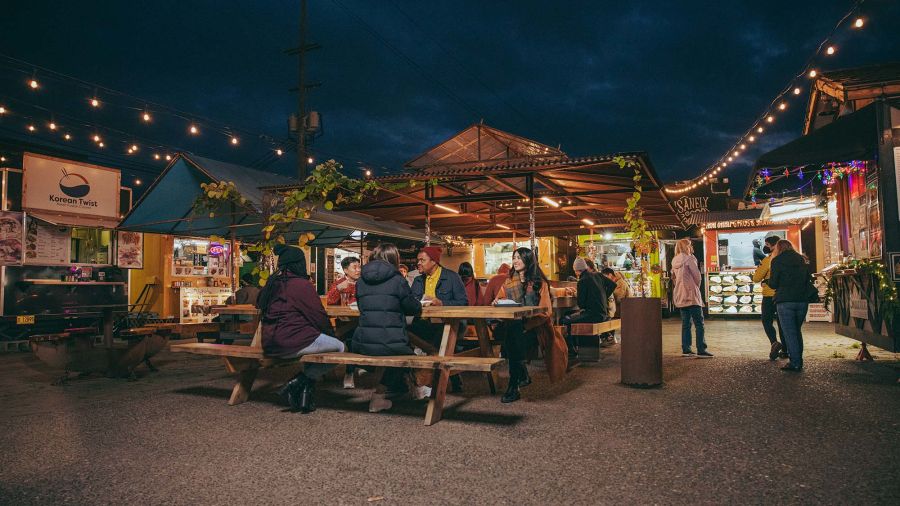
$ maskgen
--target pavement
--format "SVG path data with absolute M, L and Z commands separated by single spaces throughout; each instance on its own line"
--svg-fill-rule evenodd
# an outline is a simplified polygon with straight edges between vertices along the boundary
M 140 369 L 137 381 L 88 377 L 59 387 L 50 384 L 55 374 L 26 352 L 0 356 L 0 504 L 686 504 L 767 503 L 900 504 L 900 356 L 873 349 L 876 362 L 855 362 L 855 341 L 834 335 L 829 324 L 806 324 L 806 370 L 800 374 L 785 373 L 767 359 L 768 344 L 758 321 L 707 321 L 707 337 L 714 360 L 680 358 L 680 321 L 664 321 L 664 387 L 636 390 L 620 384 L 618 346 L 603 350 L 603 359 L 574 368 L 562 382 L 550 385 L 539 361 L 530 364 L 534 383 L 523 391 L 523 400 L 506 406 L 488 394 L 483 376 L 466 375 L 464 395 L 449 395 L 444 421 L 428 428 L 422 425 L 425 403 L 405 400 L 386 413 L 367 413 L 368 389 L 342 390 L 335 378 L 320 388 L 318 412 L 306 415 L 286 412 L 270 388 L 294 372 L 287 368 L 262 373 L 250 402 L 231 407 L 225 404 L 233 381 L 219 359 L 164 352 L 155 360 L 159 373 Z M 363 376 L 357 385 L 365 388 L 371 379 Z

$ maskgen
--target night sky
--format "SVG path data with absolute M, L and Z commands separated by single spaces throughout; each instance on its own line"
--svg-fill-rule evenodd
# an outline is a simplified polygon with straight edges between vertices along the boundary
M 477 121 L 582 155 L 645 150 L 665 182 L 695 176 L 727 150 L 798 71 L 853 2 L 831 0 L 798 1 L 510 2 L 462 1 L 434 2 L 311 0 L 309 39 L 324 46 L 309 55 L 308 77 L 321 82 L 308 101 L 324 117 L 325 133 L 312 147 L 317 159 L 338 157 L 352 173 L 365 164 L 378 174 L 399 170 L 405 161 Z M 73 146 L 95 150 L 87 136 L 98 129 L 109 142 L 105 155 L 138 161 L 148 167 L 129 176 L 148 178 L 165 165 L 151 154 L 179 150 L 289 174 L 294 172 L 294 156 L 272 157 L 277 142 L 254 135 L 287 138 L 286 116 L 295 110 L 296 59 L 283 53 L 297 42 L 299 1 L 250 1 L 56 2 L 8 2 L 0 19 L 0 53 L 129 94 L 131 98 L 97 93 L 104 105 L 92 111 L 90 86 L 36 72 L 42 88 L 34 92 L 25 85 L 33 70 L 0 60 L 0 102 L 12 111 L 0 119 L 0 133 L 23 132 L 27 122 L 55 118 L 74 133 Z M 900 1 L 870 0 L 863 4 L 864 30 L 841 27 L 834 40 L 839 52 L 816 67 L 834 69 L 900 60 Z M 726 171 L 735 188 L 743 187 L 747 168 L 758 155 L 801 134 L 808 84 L 741 166 Z M 148 126 L 138 119 L 146 100 L 163 104 L 189 114 L 172 115 L 160 110 Z M 42 127 L 34 136 L 46 140 L 60 136 Z M 230 146 L 227 127 L 234 128 L 241 144 Z M 187 135 L 189 122 L 200 125 L 200 136 Z M 140 143 L 140 152 L 125 156 L 125 146 Z

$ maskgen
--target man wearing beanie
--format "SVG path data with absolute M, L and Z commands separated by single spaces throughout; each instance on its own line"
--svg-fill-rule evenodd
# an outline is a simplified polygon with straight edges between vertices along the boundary
M 580 257 L 573 262 L 573 269 L 578 277 L 577 290 L 577 303 L 579 308 L 579 312 L 563 317 L 561 321 L 567 328 L 567 340 L 569 348 L 570 359 L 575 359 L 577 355 L 577 347 L 571 332 L 571 324 L 576 323 L 600 323 L 608 320 L 608 299 L 617 286 L 604 276 L 590 272 L 587 261 Z
M 464 285 L 459 275 L 455 272 L 440 265 L 442 248 L 433 246 L 424 246 L 417 255 L 417 268 L 421 275 L 414 279 L 411 289 L 414 296 L 422 301 L 429 301 L 432 306 L 468 306 L 468 300 Z M 416 318 L 410 326 L 409 331 L 421 338 L 434 344 L 438 344 L 442 336 L 443 324 L 434 324 L 427 320 Z M 461 379 L 456 375 L 451 377 L 451 387 L 454 392 L 461 391 Z

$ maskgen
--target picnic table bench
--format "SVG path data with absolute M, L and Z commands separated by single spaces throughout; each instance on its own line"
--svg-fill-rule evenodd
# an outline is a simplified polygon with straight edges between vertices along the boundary
M 487 335 L 479 332 L 480 341 L 484 341 L 476 352 L 482 356 L 471 356 L 470 352 L 464 356 L 454 355 L 458 325 L 461 320 L 474 320 L 477 327 L 483 327 L 486 319 L 518 319 L 536 314 L 541 309 L 534 307 L 509 307 L 501 308 L 486 306 L 482 307 L 424 307 L 421 317 L 441 320 L 444 324 L 442 338 L 436 355 L 367 356 L 350 353 L 334 353 L 312 354 L 290 359 L 267 358 L 263 353 L 261 343 L 261 328 L 257 327 L 253 340 L 249 346 L 202 343 L 175 344 L 170 347 L 171 351 L 223 357 L 228 371 L 240 375 L 228 402 L 230 406 L 242 403 L 248 399 L 259 369 L 299 363 L 316 363 L 378 367 L 396 367 L 433 370 L 432 392 L 425 417 L 425 425 L 432 425 L 441 419 L 450 372 L 467 371 L 490 373 L 492 387 L 495 370 L 506 360 L 494 356 Z M 332 317 L 359 317 L 358 309 L 346 306 L 326 306 L 326 313 Z M 253 314 L 253 306 L 230 306 L 216 309 L 219 314 Z

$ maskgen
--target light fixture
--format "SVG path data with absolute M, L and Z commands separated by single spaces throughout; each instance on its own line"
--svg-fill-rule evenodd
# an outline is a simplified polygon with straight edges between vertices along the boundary
M 232 136 L 230 141 L 232 145 L 238 145 L 239 141 L 238 137 Z
M 788 105 L 784 102 L 783 102 L 778 105 L 779 110 L 785 110 L 787 106 Z
M 730 156 L 726 159 L 730 162 L 733 161 L 733 157 L 731 156 Z
M 761 126 L 757 128 L 757 132 L 759 133 L 763 133 L 764 132 L 764 128 Z
M 139 148 L 137 144 L 133 144 L 132 143 L 131 148 L 133 151 L 138 151 Z
M 857 28 L 862 28 L 864 25 L 864 20 L 861 18 L 857 18 L 854 23 L 854 27 Z
M 810 220 L 806 222 L 801 229 L 801 231 L 806 230 L 813 222 L 814 221 Z
M 193 135 L 195 135 L 199 133 L 199 131 L 196 125 L 192 124 L 191 124 L 189 128 L 189 132 Z
M 603 236 L 604 239 L 606 240 L 610 240 L 613 238 L 613 234 L 609 232 L 606 232 Z
M 746 144 L 741 144 L 740 147 L 741 151 L 742 150 L 746 149 Z
M 460 210 L 452 208 L 448 206 L 446 206 L 439 204 L 435 204 L 435 207 L 439 208 L 446 211 L 456 214 L 460 214 Z
M 774 122 L 774 116 L 770 115 L 766 118 L 766 121 L 770 123 Z
M 50 130 L 56 130 L 57 126 L 55 123 L 56 122 L 51 121 L 48 126 Z
M 35 132 L 36 131 L 36 127 L 33 125 L 28 125 L 27 129 L 31 132 Z
M 808 75 L 810 78 L 814 78 L 817 76 L 817 72 L 814 68 L 812 71 L 811 69 Z
M 71 140 L 71 135 L 67 133 L 64 135 L 64 139 L 67 140 Z
M 554 200 L 548 197 L 544 196 L 545 197 L 541 197 L 541 200 L 551 206 L 555 208 L 561 207 L 560 206 L 560 204 Z
M 826 54 L 831 55 L 833 55 L 834 54 L 836 50 L 834 46 L 828 46 L 828 48 L 826 50 Z
M 496 226 L 503 229 L 510 230 L 510 227 L 506 225 L 497 223 Z
M 583 218 L 585 219 L 580 220 L 584 223 L 589 226 L 594 226 L 595 224 L 595 222 L 587 218 Z
M 364 173 L 366 177 L 371 177 L 372 175 L 372 171 L 370 169 L 366 169 Z
M 129 155 L 130 154 L 133 154 L 134 150 L 133 149 L 129 147 L 127 151 Z
M 33 78 L 29 81 L 29 85 L 32 89 L 36 89 L 40 86 L 39 85 L 38 81 L 34 78 Z
M 5 107 L 1 106 L 0 107 L 0 114 L 5 114 L 7 111 Z
M 313 164 L 314 162 L 314 161 L 313 157 L 309 157 L 307 160 L 308 164 Z
M 140 179 L 135 179 L 135 180 L 134 184 L 137 185 L 141 185 L 142 183 Z
M 159 160 L 160 160 L 161 156 L 157 153 L 156 153 L 152 156 L 154 156 L 154 159 Z
M 802 90 L 801 89 L 800 87 L 795 87 L 793 91 L 794 95 L 800 95 Z
M 167 154 L 166 156 L 165 154 L 165 158 L 168 162 L 169 161 L 172 159 L 171 155 Z
M 283 151 L 280 149 L 276 149 L 275 151 L 278 156 L 282 156 L 283 155 Z
M 90 101 L 91 106 L 96 108 L 99 107 L 100 103 L 98 99 L 95 97 L 93 98 L 91 98 Z
M 100 142 L 101 140 L 100 136 L 96 134 L 93 136 L 93 140 L 96 142 Z
M 150 122 L 151 120 L 151 116 L 148 112 L 144 111 L 142 115 L 142 120 L 145 122 Z
M 755 136 L 752 135 L 748 137 L 748 141 L 750 142 L 754 142 L 755 140 Z
M 105 145 L 102 141 L 98 143 L 98 146 L 101 148 L 105 147 Z

